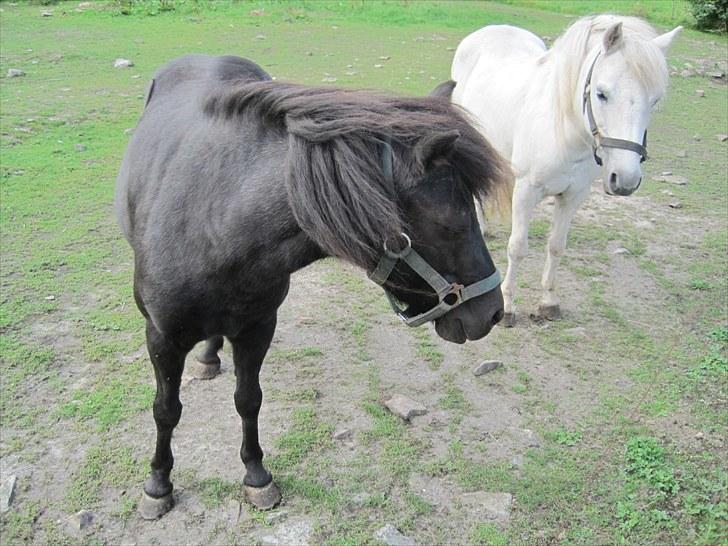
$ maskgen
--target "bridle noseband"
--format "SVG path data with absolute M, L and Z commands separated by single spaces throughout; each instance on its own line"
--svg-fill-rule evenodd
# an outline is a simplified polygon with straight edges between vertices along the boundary
M 403 321 L 409 326 L 415 327 L 440 318 L 451 310 L 467 301 L 492 290 L 500 285 L 501 281 L 500 273 L 497 269 L 489 276 L 468 286 L 449 282 L 424 260 L 411 246 L 411 240 L 406 234 L 402 233 L 406 243 L 406 247 L 398 252 L 389 251 L 385 241 L 384 252 L 376 268 L 369 274 L 369 278 L 383 287 L 392 308 Z M 407 310 L 399 307 L 397 299 L 384 285 L 400 259 L 404 262 L 434 290 L 440 302 L 428 311 L 413 316 L 407 315 Z
M 608 137 L 603 134 L 597 125 L 594 116 L 591 101 L 591 82 L 593 70 L 597 60 L 602 52 L 598 52 L 590 68 L 586 79 L 583 96 L 583 108 L 586 113 L 591 132 L 594 138 L 593 151 L 595 162 L 600 166 L 604 163 L 597 153 L 597 149 L 606 147 L 623 149 L 635 152 L 641 156 L 641 163 L 647 159 L 647 131 L 645 130 L 642 144 L 632 141 Z

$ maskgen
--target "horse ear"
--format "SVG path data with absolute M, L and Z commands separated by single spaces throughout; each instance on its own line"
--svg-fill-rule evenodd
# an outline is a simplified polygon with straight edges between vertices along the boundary
M 653 43 L 661 49 L 664 55 L 667 55 L 669 49 L 671 44 L 678 34 L 682 31 L 683 27 L 679 26 L 674 29 L 653 39 Z
M 604 49 L 605 53 L 608 53 L 617 47 L 621 42 L 623 38 L 622 29 L 622 22 L 618 22 L 608 28 L 604 35 L 603 42 Z
M 453 152 L 456 141 L 460 138 L 460 132 L 456 130 L 452 130 L 446 132 L 434 134 L 423 138 L 417 142 L 414 150 L 417 161 L 426 169 L 431 165 L 433 161 L 439 158 L 447 158 Z

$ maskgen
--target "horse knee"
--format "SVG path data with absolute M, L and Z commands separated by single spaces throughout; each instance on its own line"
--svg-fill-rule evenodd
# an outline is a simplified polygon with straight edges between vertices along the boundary
M 156 424 L 162 427 L 171 428 L 176 427 L 180 419 L 182 411 L 182 403 L 178 400 L 166 400 L 158 398 L 154 400 L 153 409 L 153 414 Z
M 243 393 L 236 392 L 234 399 L 237 412 L 242 417 L 248 417 L 257 415 L 259 413 L 262 402 L 262 391 L 259 388 Z
M 507 251 L 508 256 L 509 260 L 519 262 L 524 259 L 527 255 L 528 250 L 528 246 L 527 241 L 520 239 L 513 239 L 509 240 Z

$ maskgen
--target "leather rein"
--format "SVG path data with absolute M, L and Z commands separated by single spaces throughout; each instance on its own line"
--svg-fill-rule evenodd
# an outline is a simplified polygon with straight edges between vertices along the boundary
M 647 159 L 647 131 L 644 132 L 642 144 L 632 141 L 608 137 L 602 133 L 596 123 L 593 112 L 591 98 L 591 80 L 594 67 L 601 53 L 600 51 L 596 56 L 589 70 L 586 80 L 583 95 L 583 108 L 587 116 L 591 132 L 594 138 L 594 144 L 592 145 L 595 162 L 600 166 L 604 163 L 597 153 L 599 148 L 614 148 L 623 149 L 635 152 L 641 156 L 641 163 Z

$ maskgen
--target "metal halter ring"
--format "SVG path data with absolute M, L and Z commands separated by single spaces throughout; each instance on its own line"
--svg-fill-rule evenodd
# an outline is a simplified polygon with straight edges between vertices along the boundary
M 404 237 L 406 241 L 406 245 L 403 249 L 396 253 L 388 249 L 386 240 L 384 241 L 383 246 L 385 253 L 393 258 L 398 258 L 403 256 L 410 251 L 412 247 L 412 243 L 410 238 L 405 232 L 399 233 Z

